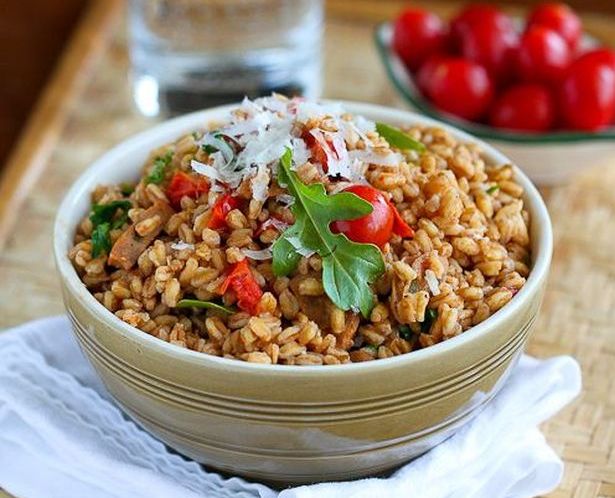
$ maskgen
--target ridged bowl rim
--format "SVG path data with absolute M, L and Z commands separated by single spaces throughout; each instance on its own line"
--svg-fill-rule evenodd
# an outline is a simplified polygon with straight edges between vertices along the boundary
M 547 209 L 538 191 L 529 179 L 518 167 L 514 166 L 515 179 L 524 187 L 524 200 L 532 215 L 532 223 L 537 225 L 532 231 L 536 238 L 532 269 L 524 286 L 509 303 L 486 320 L 458 336 L 430 347 L 399 356 L 368 362 L 321 366 L 272 365 L 252 363 L 210 355 L 175 346 L 139 330 L 122 321 L 98 302 L 81 281 L 67 255 L 77 225 L 70 221 L 70 213 L 85 196 L 89 197 L 93 186 L 104 182 L 104 172 L 113 168 L 117 160 L 130 152 L 143 151 L 145 155 L 157 145 L 161 145 L 177 138 L 182 134 L 201 127 L 211 120 L 218 120 L 239 104 L 231 104 L 191 113 L 163 122 L 133 136 L 113 147 L 92 163 L 71 186 L 59 207 L 54 225 L 53 242 L 55 261 L 62 282 L 71 294 L 79 299 L 90 311 L 108 324 L 112 330 L 123 336 L 177 360 L 204 366 L 221 367 L 230 372 L 256 373 L 275 372 L 294 375 L 299 373 L 307 377 L 337 374 L 351 374 L 368 371 L 376 372 L 410 365 L 415 362 L 438 357 L 461 345 L 475 341 L 486 334 L 494 332 L 501 325 L 517 313 L 535 296 L 547 277 L 552 253 L 552 227 Z M 442 127 L 459 139 L 473 142 L 479 145 L 488 161 L 498 164 L 513 163 L 509 159 L 485 142 L 448 124 L 411 112 L 372 104 L 340 100 L 331 101 L 342 105 L 350 113 L 362 115 L 370 119 L 398 124 L 419 124 Z M 126 172 L 126 178 L 134 177 L 143 164 L 135 164 L 133 169 Z

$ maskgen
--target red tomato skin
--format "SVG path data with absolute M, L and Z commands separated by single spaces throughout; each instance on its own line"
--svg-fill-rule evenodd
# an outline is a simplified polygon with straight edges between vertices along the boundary
M 511 87 L 504 91 L 496 100 L 491 109 L 489 122 L 493 127 L 530 132 L 543 132 L 549 130 L 555 123 L 555 108 L 553 96 L 547 87 L 537 84 L 520 84 Z
M 338 220 L 332 223 L 330 227 L 332 232 L 345 234 L 350 240 L 360 243 L 372 243 L 382 248 L 389 240 L 393 231 L 394 215 L 389 204 L 388 200 L 384 194 L 378 190 L 368 185 L 352 185 L 343 190 L 346 192 L 350 192 L 367 201 L 372 205 L 373 211 L 369 214 L 363 217 L 352 220 Z
M 603 63 L 608 65 L 615 70 L 615 50 L 608 48 L 602 47 L 584 53 L 581 57 L 585 60 L 591 60 L 596 62 L 594 63 Z
M 492 80 L 488 73 L 482 66 L 462 58 L 450 58 L 439 61 L 433 71 L 427 90 L 427 95 L 436 106 L 445 111 L 469 120 L 477 120 L 483 117 L 493 99 L 494 87 Z
M 458 49 L 466 32 L 474 26 L 483 23 L 489 24 L 506 31 L 514 31 L 514 26 L 511 18 L 496 7 L 491 4 L 485 3 L 474 3 L 467 6 L 459 12 L 459 14 L 452 19 L 450 31 L 450 40 L 453 50 Z
M 542 26 L 534 26 L 526 31 L 520 42 L 517 61 L 519 76 L 522 81 L 550 84 L 556 84 L 561 81 L 571 61 L 571 52 L 565 40 L 557 32 Z
M 580 19 L 570 7 L 564 3 L 548 2 L 538 6 L 532 11 L 528 17 L 527 28 L 538 25 L 554 30 L 565 40 L 573 53 L 577 50 L 578 44 L 582 34 L 582 24 Z
M 429 85 L 438 66 L 439 62 L 447 58 L 447 56 L 443 54 L 434 54 L 427 59 L 420 67 L 416 75 L 415 80 L 417 87 L 423 94 L 427 95 Z
M 237 304 L 240 309 L 248 312 L 252 315 L 256 314 L 259 302 L 263 294 L 262 290 L 255 279 L 250 269 L 247 259 L 244 259 L 231 266 L 226 278 L 220 287 L 218 292 L 223 295 L 230 287 L 235 293 L 237 297 Z
M 497 17 L 490 17 L 485 21 L 471 24 L 461 33 L 460 48 L 462 56 L 485 67 L 496 81 L 500 83 L 506 83 L 511 80 L 514 73 L 514 62 L 517 49 L 519 45 L 519 37 L 516 31 L 506 23 L 499 22 Z
M 209 188 L 207 181 L 201 178 L 197 178 L 181 171 L 174 172 L 174 174 L 166 190 L 166 193 L 171 205 L 176 209 L 181 209 L 181 198 L 187 196 L 196 199 L 202 194 L 208 192 Z
M 432 13 L 421 9 L 407 9 L 401 13 L 394 23 L 392 45 L 395 51 L 410 70 L 415 71 L 430 55 L 443 49 L 446 42 L 446 26 L 439 17 Z
M 615 70 L 609 60 L 603 60 L 591 52 L 578 59 L 571 65 L 559 90 L 559 107 L 562 118 L 562 124 L 568 128 L 587 131 L 595 131 L 608 127 L 615 117 Z
M 212 214 L 208 223 L 208 228 L 217 229 L 226 228 L 226 216 L 230 211 L 239 207 L 240 205 L 240 200 L 236 197 L 234 197 L 230 194 L 224 194 L 217 199 L 212 209 Z

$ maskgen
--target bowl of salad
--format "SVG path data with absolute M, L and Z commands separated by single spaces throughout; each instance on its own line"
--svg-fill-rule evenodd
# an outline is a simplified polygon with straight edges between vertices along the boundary
M 583 32 L 580 18 L 565 3 L 540 4 L 523 19 L 510 17 L 492 4 L 471 4 L 461 10 L 447 23 L 427 10 L 411 8 L 401 12 L 394 22 L 380 24 L 375 33 L 375 41 L 388 76 L 403 100 L 415 110 L 452 124 L 489 142 L 511 157 L 538 184 L 548 185 L 562 182 L 583 169 L 601 164 L 615 155 L 615 52 Z
M 286 484 L 355 478 L 386 471 L 429 450 L 467 423 L 496 395 L 519 357 L 538 314 L 551 257 L 552 235 L 547 209 L 532 182 L 499 151 L 459 130 L 416 114 L 368 104 L 306 101 L 276 95 L 191 114 L 162 123 L 114 147 L 89 167 L 68 192 L 56 216 L 54 248 L 65 303 L 78 342 L 121 409 L 171 447 L 196 461 L 235 475 Z

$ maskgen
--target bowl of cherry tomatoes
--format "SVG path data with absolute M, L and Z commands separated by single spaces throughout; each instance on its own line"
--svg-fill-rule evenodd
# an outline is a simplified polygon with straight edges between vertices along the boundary
M 418 111 L 454 125 L 489 142 L 514 160 L 536 183 L 544 185 L 561 183 L 584 168 L 598 165 L 615 157 L 615 51 L 584 32 L 580 18 L 570 7 L 561 3 L 546 3 L 536 6 L 524 19 L 511 17 L 492 4 L 467 5 L 447 23 L 434 13 L 418 8 L 405 9 L 394 21 L 377 26 L 375 40 L 388 76 L 405 102 Z

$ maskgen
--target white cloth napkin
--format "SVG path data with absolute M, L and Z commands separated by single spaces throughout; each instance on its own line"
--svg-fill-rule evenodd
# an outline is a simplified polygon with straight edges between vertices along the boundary
M 0 487 L 21 498 L 189 498 L 193 497 L 326 498 L 330 497 L 503 498 L 531 497 L 553 490 L 561 480 L 563 464 L 546 442 L 536 426 L 557 412 L 580 392 L 581 377 L 578 365 L 570 356 L 541 361 L 524 356 L 499 394 L 474 421 L 436 448 L 385 478 L 373 478 L 341 483 L 325 483 L 276 491 L 268 487 L 238 478 L 226 479 L 174 453 L 124 415 L 106 392 L 76 344 L 65 316 L 31 322 L 0 334 Z

